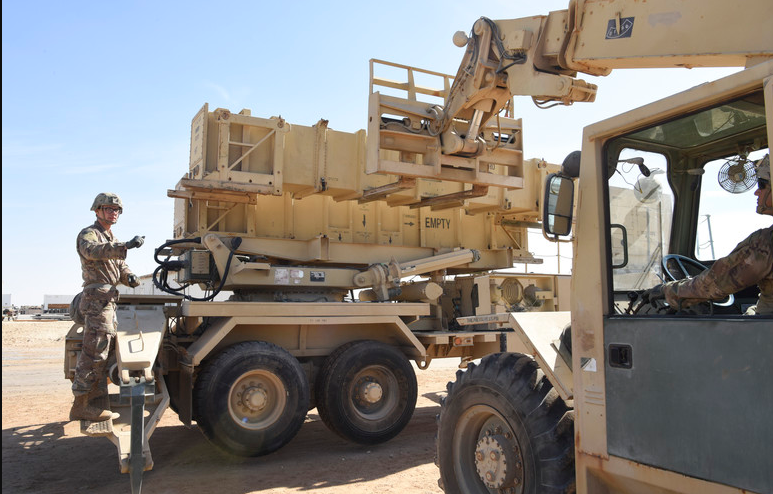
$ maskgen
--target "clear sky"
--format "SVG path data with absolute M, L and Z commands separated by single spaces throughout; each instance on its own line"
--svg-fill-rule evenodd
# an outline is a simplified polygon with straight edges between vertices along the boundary
M 188 170 L 190 121 L 205 102 L 237 112 L 246 107 L 259 117 L 280 115 L 292 123 L 312 125 L 324 117 L 333 129 L 353 132 L 367 125 L 368 59 L 377 58 L 454 75 L 464 51 L 450 42 L 455 30 L 468 31 L 479 16 L 501 19 L 523 17 L 566 8 L 568 1 L 369 1 L 290 2 L 247 1 L 213 2 L 188 1 L 76 2 L 7 0 L 2 6 L 2 292 L 11 294 L 14 305 L 42 305 L 44 294 L 76 294 L 82 281 L 74 240 L 79 230 L 95 221 L 89 209 L 97 192 L 110 191 L 120 195 L 126 209 L 113 230 L 121 241 L 145 234 L 146 246 L 130 252 L 127 261 L 136 274 L 149 274 L 155 267 L 152 250 L 172 236 L 173 202 L 166 194 Z M 620 70 L 603 79 L 585 78 L 599 85 L 597 102 L 539 111 L 527 97 L 517 103 L 515 114 L 523 118 L 525 156 L 560 163 L 568 153 L 580 147 L 583 126 L 739 69 Z

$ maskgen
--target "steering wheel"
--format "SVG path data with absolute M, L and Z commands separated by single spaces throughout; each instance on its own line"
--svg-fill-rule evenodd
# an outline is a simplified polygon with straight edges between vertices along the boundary
M 671 281 L 691 278 L 694 276 L 687 270 L 688 265 L 701 271 L 708 269 L 708 267 L 696 260 L 679 254 L 668 254 L 663 257 L 662 264 L 664 273 Z M 731 306 L 734 302 L 734 294 L 729 294 L 725 299 L 718 301 L 709 301 L 714 305 L 720 307 L 726 307 Z

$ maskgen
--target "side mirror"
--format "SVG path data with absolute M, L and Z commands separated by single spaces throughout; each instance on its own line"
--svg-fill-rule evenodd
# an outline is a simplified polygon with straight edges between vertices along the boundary
M 547 178 L 545 192 L 543 200 L 544 207 L 543 212 L 543 229 L 546 235 L 551 235 L 556 237 L 570 235 L 573 215 L 573 208 L 574 184 L 572 179 L 566 176 L 558 174 L 550 174 Z

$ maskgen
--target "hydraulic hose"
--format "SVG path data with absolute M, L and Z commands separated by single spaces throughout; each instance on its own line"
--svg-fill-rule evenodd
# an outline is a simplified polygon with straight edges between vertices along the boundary
M 201 243 L 201 237 L 189 239 L 169 240 L 156 249 L 154 253 L 154 259 L 159 265 L 154 271 L 152 277 L 154 285 L 161 291 L 182 297 L 187 300 L 196 301 L 210 301 L 221 292 L 226 280 L 235 251 L 241 243 L 242 239 L 238 236 L 232 240 L 232 249 L 226 263 L 225 269 L 218 286 L 209 296 L 203 297 L 195 297 L 182 293 L 190 284 L 183 285 L 178 288 L 171 287 L 168 283 L 168 275 L 170 271 L 178 271 L 184 267 L 184 262 L 179 260 L 170 260 L 171 254 L 165 259 L 159 259 L 159 253 L 164 249 L 176 244 L 185 243 Z

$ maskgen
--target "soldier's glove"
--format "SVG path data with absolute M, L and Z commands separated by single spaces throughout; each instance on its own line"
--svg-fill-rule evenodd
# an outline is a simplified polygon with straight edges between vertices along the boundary
M 662 284 L 654 287 L 650 289 L 646 290 L 642 293 L 642 299 L 646 302 L 651 303 L 658 300 L 665 300 L 664 285 Z
M 127 277 L 127 281 L 129 286 L 133 288 L 139 286 L 140 284 L 138 277 L 134 274 L 129 274 Z
M 136 236 L 129 241 L 125 243 L 125 245 L 127 249 L 138 248 L 144 244 L 144 236 Z

